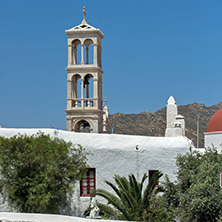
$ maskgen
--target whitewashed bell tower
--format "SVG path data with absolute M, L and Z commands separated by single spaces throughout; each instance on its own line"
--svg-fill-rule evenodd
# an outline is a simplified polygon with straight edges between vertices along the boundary
M 66 68 L 67 72 L 67 108 L 65 111 L 67 114 L 66 118 L 68 131 L 83 132 L 91 132 L 98 133 L 103 132 L 103 122 L 102 87 L 102 76 L 103 72 L 102 65 L 102 40 L 104 36 L 100 29 L 97 29 L 88 24 L 85 15 L 86 17 L 85 6 L 83 12 L 84 16 L 81 24 L 65 31 L 68 37 L 68 64 Z

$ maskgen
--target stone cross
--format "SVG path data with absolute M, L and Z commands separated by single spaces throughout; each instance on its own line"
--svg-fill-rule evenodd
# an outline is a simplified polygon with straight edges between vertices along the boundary
M 85 5 L 83 8 L 83 12 L 84 16 L 83 14 L 84 20 L 87 20 L 85 19 L 86 17 Z

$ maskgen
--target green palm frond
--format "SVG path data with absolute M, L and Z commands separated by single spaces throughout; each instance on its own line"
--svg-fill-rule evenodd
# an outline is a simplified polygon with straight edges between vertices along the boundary
M 107 184 L 114 190 L 118 197 L 121 197 L 121 195 L 118 189 L 115 185 L 108 181 L 105 181 L 106 185 Z
M 110 204 L 114 207 L 121 212 L 122 212 L 122 214 L 126 216 L 127 214 L 127 212 L 126 212 L 124 204 L 122 203 L 120 199 L 111 193 L 105 190 L 101 189 L 97 189 L 96 191 L 95 189 L 95 195 L 98 195 L 106 199 L 108 203 L 109 204 Z
M 162 175 L 162 173 L 158 172 L 151 177 L 150 181 L 143 192 L 143 185 L 148 176 L 144 174 L 141 182 L 138 182 L 133 174 L 129 174 L 128 178 L 119 176 L 120 175 L 115 175 L 114 178 L 116 185 L 110 182 L 106 181 L 105 180 L 106 184 L 110 186 L 116 194 L 117 196 L 113 194 L 102 189 L 97 189 L 94 194 L 100 196 L 106 199 L 111 206 L 100 204 L 98 205 L 101 210 L 114 217 L 120 220 L 125 220 L 134 221 L 141 220 L 144 210 L 147 210 L 149 208 L 151 195 L 158 189 L 157 186 L 159 179 Z
M 126 219 L 123 214 L 119 211 L 118 211 L 111 207 L 107 205 L 99 203 L 97 203 L 97 205 L 101 211 L 107 214 L 112 216 L 116 219 L 120 218 L 121 217 L 125 219 Z
M 138 203 L 139 201 L 140 203 L 142 196 L 142 194 L 143 184 L 147 177 L 146 173 L 145 175 L 144 173 L 141 183 L 138 183 L 134 175 L 132 174 L 130 175 L 129 176 L 129 180 L 131 188 L 131 192 L 134 197 Z
M 140 185 L 137 181 L 134 175 L 133 174 L 129 175 L 129 180 L 131 191 L 130 189 L 132 196 L 138 200 L 141 193 L 140 190 L 141 192 L 140 188 Z
M 120 190 L 128 190 L 129 192 L 130 187 L 129 186 L 128 179 L 127 181 L 126 177 L 120 177 L 119 175 L 115 175 L 114 178 L 114 179 Z
M 130 208 L 133 209 L 134 209 L 135 203 L 135 201 L 132 195 L 131 196 L 131 191 L 129 181 L 125 178 L 127 177 L 120 177 L 119 175 L 115 175 L 114 177 L 115 181 L 116 182 L 118 187 L 119 187 L 119 196 L 124 205 L 125 205 Z
M 143 186 L 143 184 L 148 177 L 148 175 L 146 174 L 144 174 L 141 182 L 141 188 L 140 188 L 142 192 Z
M 121 194 L 121 198 L 124 204 L 125 205 L 133 210 L 134 210 L 135 202 L 133 197 L 130 192 L 126 191 L 122 191 Z

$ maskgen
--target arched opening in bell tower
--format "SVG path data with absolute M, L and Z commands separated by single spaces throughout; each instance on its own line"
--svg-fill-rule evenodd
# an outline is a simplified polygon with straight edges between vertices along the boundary
M 84 58 L 85 64 L 93 64 L 93 55 L 94 57 L 93 52 L 94 54 L 93 47 L 93 41 L 90 39 L 86 39 L 84 42 Z
M 76 39 L 72 41 L 72 63 L 73 65 L 77 65 L 81 64 L 81 43 L 79 39 Z
M 77 122 L 75 126 L 75 131 L 78 132 L 83 132 L 90 133 L 91 129 L 90 131 L 90 125 L 88 121 L 84 120 L 81 120 Z
M 93 75 L 89 74 L 87 74 L 86 76 L 85 74 L 84 81 L 84 92 L 85 104 L 84 106 L 88 107 L 92 107 L 93 105 L 93 86 L 94 80 Z
M 78 74 L 74 74 L 72 78 L 72 82 L 71 86 L 72 88 L 71 92 L 72 94 L 71 93 L 72 103 L 72 107 L 80 107 L 81 105 L 81 99 L 80 101 L 81 95 L 81 76 Z

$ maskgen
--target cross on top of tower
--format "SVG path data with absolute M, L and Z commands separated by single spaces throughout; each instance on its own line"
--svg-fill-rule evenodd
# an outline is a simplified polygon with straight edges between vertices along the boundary
M 85 9 L 85 5 L 83 8 L 84 18 L 85 21 L 86 12 Z
M 81 23 L 81 24 L 78 25 L 70 29 L 66 30 L 65 31 L 67 35 L 71 35 L 79 33 L 82 35 L 84 31 L 87 35 L 89 31 L 90 32 L 92 33 L 93 30 L 94 34 L 96 31 L 102 39 L 104 36 L 100 29 L 98 29 L 88 24 L 86 18 L 86 14 L 85 5 L 83 8 L 83 19 Z
M 86 17 L 85 5 L 83 8 L 83 19 L 82 24 L 85 24 L 83 25 L 87 24 Z

